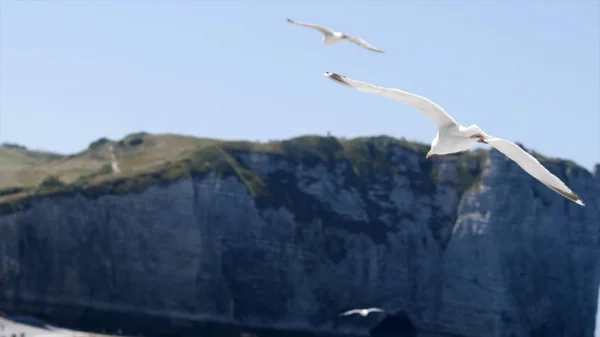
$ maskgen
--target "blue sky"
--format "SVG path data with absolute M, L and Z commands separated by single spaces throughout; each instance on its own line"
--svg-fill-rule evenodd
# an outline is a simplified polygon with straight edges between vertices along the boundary
M 429 143 L 435 135 L 435 126 L 420 113 L 398 103 L 340 86 L 322 76 L 327 70 L 383 86 L 395 87 L 428 97 L 438 103 L 464 125 L 477 124 L 490 134 L 522 143 L 546 155 L 572 159 L 588 168 L 600 161 L 600 2 L 592 0 L 566 1 L 308 1 L 11 1 L 4 1 L 1 7 L 1 71 L 0 140 L 66 153 L 77 152 L 99 137 L 118 139 L 131 132 L 174 133 L 233 139 L 280 139 L 305 134 L 331 134 L 348 137 L 383 134 Z M 345 33 L 357 35 L 386 51 L 386 55 L 369 52 L 347 42 L 325 48 L 318 32 L 286 23 L 286 17 L 320 24 Z

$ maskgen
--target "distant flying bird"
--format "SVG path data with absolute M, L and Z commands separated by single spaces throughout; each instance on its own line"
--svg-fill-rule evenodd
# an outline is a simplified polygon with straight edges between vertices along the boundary
M 384 53 L 383 51 L 371 45 L 363 39 L 357 37 L 351 36 L 345 34 L 340 32 L 336 32 L 328 28 L 314 24 L 310 23 L 297 22 L 297 21 L 287 18 L 286 20 L 290 23 L 314 29 L 320 31 L 323 35 L 324 45 L 334 45 L 345 39 L 346 39 L 366 49 L 376 52 L 380 53 Z
M 581 198 L 565 185 L 562 181 L 543 166 L 538 160 L 514 143 L 506 140 L 488 135 L 475 124 L 465 127 L 456 122 L 445 110 L 427 98 L 397 89 L 382 87 L 356 80 L 334 73 L 326 72 L 325 76 L 337 83 L 368 93 L 377 94 L 392 100 L 398 101 L 418 110 L 431 120 L 437 127 L 438 131 L 431 144 L 431 148 L 425 158 L 429 158 L 433 155 L 451 154 L 468 150 L 472 146 L 478 143 L 489 144 L 515 162 L 529 174 L 557 193 L 581 206 L 585 206 Z
M 353 309 L 340 314 L 340 316 L 347 316 L 353 314 L 358 314 L 364 317 L 368 315 L 369 313 L 374 312 L 386 312 L 382 309 L 378 308 L 369 308 L 365 309 Z

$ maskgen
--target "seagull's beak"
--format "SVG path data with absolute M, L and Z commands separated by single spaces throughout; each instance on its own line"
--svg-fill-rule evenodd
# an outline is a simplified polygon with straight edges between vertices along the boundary
M 432 155 L 431 151 L 429 151 L 426 155 L 426 159 L 429 159 Z

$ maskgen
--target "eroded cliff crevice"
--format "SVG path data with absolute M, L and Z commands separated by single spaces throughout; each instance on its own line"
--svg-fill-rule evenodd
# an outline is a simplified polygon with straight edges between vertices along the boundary
M 588 207 L 579 207 L 540 184 L 496 151 L 471 153 L 426 161 L 420 148 L 379 136 L 356 143 L 342 143 L 328 136 L 256 151 L 248 143 L 206 148 L 160 172 L 135 178 L 138 185 L 129 192 L 132 181 L 109 182 L 104 186 L 78 188 L 28 198 L 18 210 L 5 208 L 0 220 L 1 281 L 0 297 L 8 311 L 36 307 L 48 314 L 61 305 L 118 312 L 124 310 L 167 317 L 262 326 L 378 335 L 395 325 L 408 336 L 530 337 L 543 332 L 549 337 L 592 336 L 597 286 L 600 280 L 600 185 L 596 175 L 562 161 L 549 161 L 545 164 L 583 197 Z M 339 318 L 338 313 L 351 307 L 385 307 L 391 315 L 346 319 Z M 146 184 L 149 178 L 161 180 L 157 184 Z

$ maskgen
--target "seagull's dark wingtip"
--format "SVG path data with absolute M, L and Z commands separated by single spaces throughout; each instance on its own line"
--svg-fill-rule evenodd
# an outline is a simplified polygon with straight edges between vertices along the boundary
M 564 191 L 547 184 L 545 185 L 547 186 L 554 191 L 559 194 L 581 206 L 584 207 L 586 206 L 582 199 L 576 194 L 575 193 L 571 191 L 571 192 Z
M 324 75 L 335 82 L 336 82 L 342 85 L 349 86 L 350 88 L 350 85 L 344 80 L 344 76 L 334 73 L 329 72 L 325 72 Z

